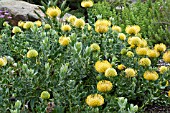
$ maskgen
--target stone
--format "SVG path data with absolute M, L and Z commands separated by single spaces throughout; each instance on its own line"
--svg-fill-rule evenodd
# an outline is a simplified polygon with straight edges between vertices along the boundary
M 35 10 L 38 14 L 39 13 L 40 16 L 44 17 L 46 15 L 40 10 L 38 5 L 31 4 L 27 2 L 23 1 L 11 0 L 2 0 L 2 1 L 0 0 L 0 9 L 6 10 L 9 11 L 12 16 L 12 22 L 13 20 L 12 24 L 15 25 L 17 25 L 18 21 L 22 20 L 25 21 L 35 21 L 39 19 L 39 18 L 34 12 Z

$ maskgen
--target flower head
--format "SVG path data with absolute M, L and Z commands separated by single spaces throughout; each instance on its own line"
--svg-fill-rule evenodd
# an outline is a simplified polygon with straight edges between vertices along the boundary
M 170 63 L 170 50 L 166 52 L 163 54 L 163 60 L 168 63 Z
M 69 22 L 74 25 L 75 20 L 77 19 L 76 16 L 73 15 L 71 16 L 66 20 Z
M 129 51 L 125 54 L 129 57 L 134 57 L 134 53 L 131 51 Z
M 121 32 L 121 30 L 122 32 L 121 27 L 117 26 L 112 26 L 112 30 L 114 31 Z
M 159 76 L 156 71 L 145 71 L 144 76 L 143 74 L 144 78 L 145 79 L 150 81 L 151 80 L 153 80 L 154 81 L 158 79 L 159 77 Z
M 161 66 L 159 69 L 160 73 L 163 74 L 168 71 L 168 67 L 164 66 Z
M 99 33 L 106 33 L 108 30 L 108 26 L 102 26 L 104 25 L 100 26 L 96 26 L 95 28 L 95 31 Z
M 108 30 L 108 28 L 111 24 L 111 22 L 107 20 L 103 20 L 105 19 L 101 20 L 97 20 L 95 23 L 95 31 L 99 33 L 106 33 Z
M 135 77 L 136 75 L 136 71 L 135 70 L 131 68 L 129 68 L 125 69 L 126 78 L 127 77 Z
M 45 24 L 44 27 L 44 29 L 51 29 L 51 26 L 49 24 Z
M 7 60 L 6 57 L 2 57 L 4 58 L 0 58 L 0 67 L 5 66 L 7 64 Z
M 19 27 L 23 27 L 23 26 L 25 23 L 26 22 L 20 21 L 19 20 L 18 25 Z
M 87 8 L 94 6 L 93 5 L 93 1 L 89 0 L 84 1 L 86 0 L 82 1 L 81 3 L 81 6 Z
M 100 46 L 96 43 L 94 43 L 90 45 L 91 50 L 94 51 L 100 51 Z
M 116 67 L 120 70 L 123 70 L 127 67 L 122 64 L 121 64 Z
M 139 55 L 147 55 L 147 51 L 149 49 L 145 47 L 141 48 L 143 47 L 137 47 L 136 50 L 136 54 Z
M 86 99 L 86 103 L 90 106 L 93 107 L 100 106 L 104 104 L 104 100 L 103 96 L 102 96 L 99 94 L 93 94 L 89 95 Z
M 71 26 L 69 25 L 62 25 L 61 30 L 65 32 L 67 32 L 71 31 Z
M 99 81 L 97 84 L 97 90 L 101 92 L 107 92 L 111 91 L 113 86 L 111 82 L 106 80 L 101 80 L 103 81 Z
M 132 37 L 128 39 L 128 43 L 131 45 L 140 46 L 141 42 L 141 39 L 138 37 L 134 37 L 136 36 Z
M 27 58 L 31 58 L 36 57 L 38 56 L 38 52 L 36 50 L 32 49 L 28 51 L 27 54 Z
M 123 33 L 119 33 L 118 36 L 119 39 L 122 40 L 126 40 L 126 35 Z
M 117 73 L 115 69 L 113 68 L 108 68 L 105 72 L 105 76 L 108 77 L 112 77 L 117 76 Z
M 154 47 L 155 50 L 159 52 L 164 52 L 166 49 L 166 45 L 162 43 L 158 44 L 157 43 Z
M 99 20 L 98 19 L 95 23 L 95 26 L 111 26 L 111 22 L 107 20 L 103 19 Z
M 21 31 L 22 30 L 18 27 L 16 26 L 14 27 L 13 28 L 12 33 L 20 33 Z
M 85 21 L 82 19 L 76 19 L 74 23 L 74 26 L 78 28 L 83 28 L 85 25 Z
M 44 91 L 42 92 L 40 97 L 43 99 L 49 99 L 50 97 L 50 93 L 48 91 Z
M 61 36 L 59 39 L 59 41 L 60 45 L 65 46 L 67 46 L 70 42 L 70 38 L 68 37 Z
M 27 22 L 23 25 L 24 30 L 25 29 L 29 29 L 33 27 L 34 25 L 34 23 L 29 21 Z
M 42 22 L 38 20 L 33 23 L 37 24 L 35 25 L 39 27 L 42 25 Z
M 140 58 L 139 65 L 144 66 L 150 66 L 151 64 L 151 60 L 148 58 L 142 58 L 141 60 Z
M 147 52 L 147 56 L 152 58 L 159 57 L 160 53 L 155 50 L 149 49 Z
M 142 38 L 141 41 L 140 45 L 137 47 L 146 47 L 147 45 L 147 41 L 146 40 Z
M 107 69 L 112 67 L 112 65 L 106 60 L 102 61 L 98 61 L 95 63 L 95 67 L 96 71 L 100 73 L 104 73 Z
M 54 18 L 60 15 L 61 14 L 61 10 L 56 6 L 57 7 L 49 7 L 46 12 L 46 13 L 49 17 Z
M 127 26 L 125 30 L 127 32 L 125 33 L 131 34 L 135 34 L 139 33 L 140 29 L 141 28 L 137 25 L 132 25 L 134 26 Z

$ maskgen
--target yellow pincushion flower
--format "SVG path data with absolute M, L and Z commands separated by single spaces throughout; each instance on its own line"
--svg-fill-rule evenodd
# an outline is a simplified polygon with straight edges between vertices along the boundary
M 159 76 L 156 71 L 145 71 L 144 76 L 143 74 L 144 78 L 144 79 L 149 80 L 153 80 L 154 81 L 158 79 L 159 77 Z
M 86 0 L 82 1 L 81 3 L 81 6 L 85 8 L 88 8 L 93 6 L 93 1 L 89 0 L 84 1 Z
M 125 33 L 131 34 L 135 34 L 139 33 L 140 29 L 141 28 L 137 25 L 132 25 L 134 26 L 127 26 L 125 30 L 127 32 Z
M 147 45 L 147 41 L 146 40 L 142 38 L 141 41 L 140 45 L 138 46 L 141 47 L 146 47 Z
M 149 49 L 147 52 L 147 56 L 152 58 L 159 57 L 160 53 L 155 50 Z
M 40 97 L 43 99 L 49 99 L 50 97 L 50 93 L 48 91 L 44 91 L 42 92 Z
M 69 25 L 62 25 L 61 30 L 65 32 L 67 32 L 71 31 L 71 26 Z
M 118 38 L 122 40 L 126 40 L 126 35 L 123 33 L 119 33 L 118 36 Z
M 129 68 L 125 69 L 126 78 L 127 77 L 135 77 L 136 75 L 136 71 L 135 70 L 131 68 Z
M 107 27 L 111 26 L 111 22 L 107 20 L 103 19 L 99 20 L 98 19 L 95 23 L 95 26 L 109 26 Z
M 0 67 L 5 66 L 7 64 L 7 60 L 6 57 L 2 57 L 4 58 L 0 58 Z
M 158 44 L 155 44 L 154 49 L 159 52 L 164 52 L 166 49 L 166 45 L 162 43 Z
M 108 77 L 112 77 L 117 76 L 117 73 L 115 69 L 113 68 L 108 68 L 105 72 L 105 76 Z
M 69 21 L 73 26 L 76 19 L 77 19 L 76 16 L 73 15 L 71 16 L 67 19 L 68 23 Z
M 86 99 L 87 106 L 88 105 L 92 107 L 100 106 L 104 104 L 104 100 L 103 96 L 102 96 L 99 94 L 93 94 L 89 95 Z
M 27 58 L 31 58 L 36 57 L 38 56 L 38 52 L 36 50 L 32 49 L 33 50 L 29 50 L 27 53 Z
M 23 27 L 23 26 L 25 23 L 26 22 L 20 21 L 19 20 L 18 25 L 19 27 Z
M 59 41 L 60 45 L 65 46 L 67 46 L 70 42 L 70 38 L 68 37 L 61 36 L 59 39 Z
M 99 81 L 97 84 L 97 90 L 101 92 L 107 92 L 111 91 L 113 86 L 111 82 L 106 80 L 101 80 L 103 81 Z
M 49 17 L 54 18 L 60 15 L 61 14 L 61 10 L 56 6 L 57 7 L 49 7 L 46 12 L 46 13 Z
M 129 57 L 133 57 L 134 55 L 135 54 L 131 51 L 129 51 L 125 54 Z
M 74 26 L 78 28 L 83 28 L 85 25 L 85 21 L 82 19 L 76 19 L 74 23 Z
M 49 24 L 45 24 L 44 27 L 44 29 L 51 29 L 51 26 Z
M 129 36 L 128 43 L 131 45 L 140 46 L 141 42 L 141 39 L 138 37 L 132 37 L 130 38 Z
M 139 62 L 139 65 L 144 66 L 150 66 L 151 64 L 151 60 L 148 58 L 141 58 Z
M 163 74 L 168 71 L 168 67 L 164 66 L 161 66 L 159 69 L 160 73 Z
M 90 47 L 92 51 L 100 51 L 100 46 L 96 43 L 93 43 L 93 45 L 92 43 Z
M 22 32 L 20 28 L 16 26 L 14 27 L 13 28 L 12 33 L 18 33 Z
M 29 29 L 33 27 L 34 25 L 34 23 L 29 21 L 27 22 L 23 25 L 24 30 L 25 29 Z
M 121 27 L 117 26 L 112 26 L 112 30 L 114 31 L 121 32 L 121 30 L 122 32 Z
M 143 47 L 137 47 L 136 50 L 136 54 L 139 55 L 147 55 L 147 51 L 149 49 L 145 47 L 141 48 Z
M 108 31 L 108 27 L 106 26 L 96 26 L 95 29 L 96 32 L 101 33 L 106 33 Z
M 170 97 L 170 89 L 168 92 L 168 97 Z
M 127 67 L 122 64 L 121 64 L 116 67 L 120 70 L 123 70 Z
M 96 71 L 100 73 L 104 73 L 107 69 L 112 67 L 112 65 L 106 60 L 102 61 L 98 61 L 95 63 L 95 67 Z
M 163 54 L 163 60 L 168 63 L 170 63 L 170 50 L 166 52 Z
M 42 22 L 38 20 L 33 23 L 37 24 L 35 25 L 39 27 L 42 25 Z
M 99 33 L 106 33 L 108 30 L 108 28 L 111 24 L 111 22 L 107 20 L 103 20 L 105 19 L 101 20 L 97 20 L 95 24 L 95 31 Z

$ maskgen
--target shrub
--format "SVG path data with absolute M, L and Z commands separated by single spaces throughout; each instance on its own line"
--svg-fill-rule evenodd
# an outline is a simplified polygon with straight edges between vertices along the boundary
M 49 28 L 49 24 L 42 22 L 42 25 L 37 25 L 36 22 L 28 22 L 32 24 L 27 30 L 20 26 L 21 32 L 11 33 L 13 28 L 11 26 L 7 26 L 1 31 L 2 37 L 0 43 L 0 55 L 1 61 L 0 74 L 1 76 L 0 81 L 0 92 L 3 92 L 0 99 L 1 106 L 0 111 L 5 112 L 9 110 L 12 112 L 43 112 L 51 110 L 62 113 L 67 112 L 142 112 L 146 106 L 154 104 L 168 106 L 170 105 L 169 99 L 169 82 L 170 76 L 168 76 L 170 72 L 169 67 L 160 70 L 157 64 L 159 59 L 161 59 L 164 55 L 164 61 L 169 63 L 169 52 L 164 53 L 165 51 L 169 51 L 162 43 L 164 49 L 158 49 L 158 44 L 154 50 L 154 45 L 149 46 L 146 40 L 140 37 L 139 33 L 142 32 L 141 27 L 136 25 L 127 27 L 128 29 L 132 28 L 133 33 L 128 30 L 121 35 L 126 38 L 120 38 L 119 30 L 112 29 L 113 24 L 108 20 L 99 20 L 95 22 L 90 22 L 91 26 L 82 19 L 75 20 L 77 24 L 66 22 L 66 23 L 71 26 L 71 30 L 61 30 L 61 22 L 56 19 L 47 16 L 51 21 L 53 26 Z M 146 54 L 138 54 L 146 49 Z M 125 32 L 125 26 L 120 29 Z

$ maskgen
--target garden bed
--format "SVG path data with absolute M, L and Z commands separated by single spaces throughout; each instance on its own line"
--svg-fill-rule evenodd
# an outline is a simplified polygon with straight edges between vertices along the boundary
M 17 26 L 13 26 L 6 22 L 2 23 L 3 27 L 1 31 L 0 44 L 0 104 L 1 102 L 0 112 L 9 112 L 13 113 L 26 112 L 51 112 L 68 113 L 72 112 L 81 113 L 125 113 L 146 112 L 150 113 L 159 112 L 170 112 L 170 88 L 169 84 L 170 76 L 170 48 L 168 48 L 169 38 L 168 25 L 153 25 L 153 22 L 158 21 L 168 9 L 168 4 L 164 4 L 161 0 L 158 2 L 137 2 L 131 5 L 127 2 L 115 3 L 116 7 L 122 5 L 123 9 L 119 10 L 115 9 L 106 1 L 95 3 L 88 1 L 77 2 L 81 6 L 80 9 L 85 16 L 81 17 L 70 14 L 64 22 L 60 20 L 68 10 L 66 2 L 56 7 L 57 2 L 51 2 L 47 4 L 43 3 L 41 9 L 45 16 L 43 17 L 37 14 L 41 18 L 36 21 L 19 21 Z M 160 8 L 160 4 L 164 7 L 162 12 L 158 12 L 158 8 Z M 163 39 L 167 36 L 167 40 Z M 141 14 L 136 16 L 139 12 Z

